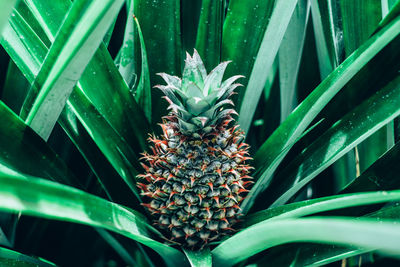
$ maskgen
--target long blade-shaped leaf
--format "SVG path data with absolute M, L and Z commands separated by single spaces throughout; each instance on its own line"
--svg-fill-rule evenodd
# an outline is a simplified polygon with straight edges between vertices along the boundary
M 151 226 L 147 223 L 143 216 L 137 212 L 129 210 L 121 206 L 76 189 L 40 179 L 24 177 L 16 174 L 13 175 L 2 172 L 0 175 L 0 210 L 7 211 L 19 211 L 23 214 L 44 218 L 73 222 L 106 229 L 118 233 L 152 248 L 166 259 L 171 266 L 175 266 L 182 263 L 183 255 L 177 250 L 167 246 L 154 240 L 149 237 L 149 230 L 153 231 Z
M 181 71 L 182 57 L 181 30 L 181 17 L 180 10 L 182 1 L 178 0 L 172 0 L 166 1 L 157 0 L 153 1 L 134 1 L 134 8 L 135 14 L 140 23 L 147 50 L 151 82 L 154 85 L 161 83 L 161 78 L 156 75 L 156 73 L 164 72 L 174 75 L 180 75 Z M 167 104 L 162 97 L 162 92 L 159 90 L 152 90 L 152 106 L 157 108 L 152 110 L 152 125 L 156 126 L 166 112 Z M 139 44 L 134 48 L 139 50 Z M 158 14 L 150 17 L 149 14 Z M 157 125 L 157 130 L 160 128 Z
M 56 181 L 62 183 L 79 187 L 80 184 L 75 176 L 69 170 L 65 164 L 43 140 L 34 132 L 15 114 L 0 100 L 0 163 L 13 170 L 31 175 L 40 176 L 47 179 L 51 179 Z
M 33 266 L 42 267 L 52 267 L 56 266 L 56 265 L 48 261 L 41 259 L 34 258 L 9 249 L 3 248 L 0 247 L 0 265 L 3 266 L 23 266 L 30 267 L 28 266 L 35 267 Z
M 239 74 L 249 77 L 255 59 L 268 23 L 274 8 L 275 0 L 259 0 L 251 1 L 231 0 L 228 5 L 226 18 L 223 25 L 222 48 L 222 61 L 231 60 L 232 62 L 227 69 L 225 75 L 228 77 Z M 238 90 L 237 106 L 240 106 L 240 102 L 244 94 L 244 90 Z
M 400 17 L 396 17 L 392 22 L 372 37 L 357 50 L 318 86 L 278 128 L 267 140 L 258 151 L 255 157 L 255 165 L 260 170 L 257 175 L 258 179 L 242 205 L 243 211 L 247 212 L 249 208 L 253 205 L 256 196 L 267 187 L 274 172 L 284 157 L 304 131 L 323 108 L 343 87 L 346 83 L 380 51 L 392 40 L 400 33 Z
M 269 209 L 255 213 L 246 217 L 242 226 L 246 227 L 268 219 L 271 220 L 275 220 L 291 218 L 296 218 L 310 215 L 322 212 L 336 210 L 351 207 L 355 207 L 365 205 L 369 205 L 386 202 L 396 201 L 400 200 L 400 190 L 396 190 L 392 191 L 389 191 L 365 193 L 359 193 L 333 196 L 314 199 L 289 204 L 274 208 Z
M 309 0 L 299 0 L 284 36 L 280 47 L 278 56 L 279 60 L 279 69 L 281 109 L 281 114 L 280 118 L 282 122 L 294 109 L 296 105 L 295 93 L 297 77 L 299 71 L 306 31 L 310 8 Z
M 238 123 L 243 131 L 247 133 L 250 127 L 256 107 L 272 66 L 293 12 L 297 4 L 297 0 L 289 0 L 285 1 L 277 1 L 277 2 L 266 30 L 250 75 L 249 79 L 240 108 Z
M 102 41 L 106 31 L 116 16 L 123 3 L 123 0 L 115 1 L 107 1 L 107 3 L 100 1 L 93 1 L 82 0 L 75 1 L 70 11 L 53 44 L 37 78 L 39 81 L 32 86 L 41 86 L 40 90 L 26 119 L 26 123 L 32 127 L 41 137 L 47 140 L 72 90 L 77 82 Z M 27 102 L 28 108 L 31 103 Z
M 100 45 L 100 47 L 82 75 L 78 85 L 89 99 L 118 134 L 123 137 L 126 141 L 136 153 L 140 153 L 147 148 L 147 134 L 149 131 L 149 126 L 142 112 L 131 94 L 128 87 L 121 76 L 110 55 L 104 45 Z M 55 37 L 71 4 L 70 0 L 58 0 L 57 4 L 49 6 L 48 0 L 26 0 L 26 2 L 40 24 L 46 31 L 50 40 L 54 40 Z M 25 109 L 22 113 L 27 112 Z
M 134 44 L 135 46 L 135 24 L 132 18 L 134 14 L 134 0 L 129 0 L 126 2 L 127 6 L 127 10 L 128 14 L 124 33 L 124 37 L 122 45 L 120 52 L 120 56 L 118 62 L 118 67 L 119 71 L 127 84 L 129 88 L 132 88 L 137 80 L 136 63 Z
M 375 249 L 382 253 L 390 254 L 392 256 L 400 257 L 400 249 L 398 245 L 398 241 L 400 237 L 400 226 L 392 222 L 377 222 L 376 220 L 364 219 L 332 218 L 327 217 L 323 218 L 293 219 L 274 221 L 265 221 L 252 226 L 242 231 L 223 242 L 212 251 L 216 265 L 231 266 L 257 253 L 269 248 L 283 244 L 293 242 L 312 242 L 343 245 L 350 246 L 355 246 L 367 249 Z
M 198 251 L 194 251 L 186 249 L 184 249 L 184 253 L 185 253 L 192 267 L 211 267 L 212 265 L 212 260 L 210 251 L 209 247 Z
M 5 0 L 1 1 L 0 22 L 0 38 L 3 31 L 3 30 L 7 24 L 7 21 L 12 11 L 18 0 Z
M 140 42 L 141 52 L 141 72 L 138 84 L 135 90 L 135 98 L 138 103 L 141 107 L 145 114 L 148 121 L 151 122 L 151 106 L 152 108 L 151 101 L 151 88 L 149 68 L 147 56 L 146 48 L 142 32 L 138 21 L 136 17 L 134 18 L 137 28 Z M 121 55 L 122 60 L 124 55 Z
M 117 203 L 122 204 L 126 206 L 135 208 L 135 204 L 138 204 L 132 191 L 120 177 L 117 171 L 110 163 L 104 155 L 108 151 L 102 152 L 93 140 L 92 137 L 86 130 L 67 103 L 66 107 L 61 114 L 58 122 L 81 153 L 96 176 L 110 200 Z M 93 120 L 93 124 L 97 121 Z M 115 142 L 113 140 L 108 142 Z
M 352 148 L 361 142 L 395 118 L 400 114 L 400 76 L 387 86 L 365 102 L 358 106 L 345 116 L 323 135 L 305 150 L 297 159 L 278 175 L 276 179 L 280 184 L 279 188 L 274 188 L 274 192 L 271 196 L 272 199 L 277 194 L 281 194 L 271 207 L 279 206 L 287 201 L 306 184 Z
M 340 193 L 348 193 L 368 191 L 383 190 L 390 190 L 395 189 L 400 187 L 400 180 L 396 178 L 400 172 L 400 164 L 397 164 L 400 158 L 400 144 L 399 142 L 387 152 L 380 158 L 376 161 L 360 176 L 345 187 Z
M 196 44 L 195 46 L 197 50 L 202 58 L 204 63 L 207 70 L 210 70 L 220 63 L 221 51 L 222 33 L 224 0 L 203 0 L 202 3 L 200 15 L 198 31 L 197 30 Z
M 68 107 L 74 111 L 87 131 L 116 170 L 134 192 L 137 192 L 133 182 L 136 170 L 139 166 L 136 155 L 127 144 L 126 140 L 120 136 L 102 115 L 110 116 L 109 112 L 100 114 L 97 108 L 93 106 L 92 102 L 88 100 L 87 94 L 82 92 L 83 88 L 89 88 L 86 86 L 80 86 L 75 88 L 70 99 L 68 101 Z M 32 82 L 45 56 L 46 47 L 24 21 L 20 16 L 18 12 L 15 12 L 15 16 L 12 17 L 11 24 L 15 26 L 10 27 L 9 36 L 16 36 L 20 35 L 27 45 L 15 46 L 10 43 L 13 39 L 7 39 L 2 43 L 6 50 L 27 78 L 29 82 Z M 97 60 L 104 52 L 101 48 L 99 53 L 96 53 Z M 105 81 L 103 80 L 103 85 L 111 82 L 105 76 Z M 27 47 L 40 47 L 33 52 Z M 76 126 L 71 119 L 70 129 Z M 94 166 L 95 164 L 89 162 L 89 165 Z M 24 57 L 27 53 L 30 57 Z M 100 72 L 105 71 L 103 68 Z

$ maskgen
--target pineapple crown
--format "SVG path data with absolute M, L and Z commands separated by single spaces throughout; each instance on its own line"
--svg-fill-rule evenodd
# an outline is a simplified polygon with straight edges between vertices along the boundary
M 230 61 L 226 61 L 221 63 L 208 74 L 198 52 L 195 49 L 192 57 L 187 53 L 182 79 L 176 76 L 172 76 L 165 73 L 158 73 L 168 85 L 157 85 L 156 87 L 163 91 L 165 98 L 169 103 L 169 107 L 177 118 L 180 130 L 182 134 L 190 136 L 199 136 L 205 133 L 209 133 L 221 122 L 230 117 L 231 114 L 237 114 L 233 108 L 224 109 L 223 106 L 234 106 L 233 102 L 229 99 L 235 88 L 242 84 L 237 83 L 233 83 L 238 79 L 245 76 L 239 75 L 233 76 L 224 81 L 222 81 L 225 70 Z

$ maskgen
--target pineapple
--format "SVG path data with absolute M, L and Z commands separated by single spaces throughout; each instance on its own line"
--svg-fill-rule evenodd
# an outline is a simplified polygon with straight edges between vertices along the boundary
M 204 65 L 198 53 L 194 51 L 193 57 L 187 54 L 182 79 L 163 73 L 159 74 L 168 85 L 156 85 L 165 94 L 164 98 L 168 101 L 170 112 L 163 120 L 162 126 L 163 134 L 160 138 L 150 136 L 149 140 L 153 145 L 151 154 L 147 153 L 143 154 L 145 174 L 139 175 L 143 182 L 137 184 L 147 202 L 143 204 L 153 216 L 156 224 L 171 242 L 192 249 L 201 249 L 212 241 L 219 241 L 223 236 L 232 234 L 234 230 L 233 226 L 237 221 L 240 214 L 240 204 L 252 181 L 249 172 L 252 167 L 246 164 L 246 160 L 252 159 L 248 156 L 248 145 L 243 142 L 244 136 L 237 126 L 230 127 L 233 121 L 232 115 L 237 113 L 229 107 L 234 105 L 229 98 L 239 84 L 233 82 L 244 76 L 236 75 L 222 82 L 224 72 L 229 62 L 223 62 L 207 75 Z

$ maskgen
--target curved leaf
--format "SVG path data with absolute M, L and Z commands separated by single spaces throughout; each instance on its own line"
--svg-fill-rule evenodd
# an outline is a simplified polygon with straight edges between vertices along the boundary
M 30 267 L 28 266 L 35 267 L 52 267 L 56 266 L 56 265 L 46 260 L 34 258 L 20 253 L 12 250 L 0 247 L 0 265 L 3 266 L 9 266 Z
M 291 17 L 297 3 L 297 0 L 288 0 L 284 1 L 277 1 L 267 27 L 258 52 L 250 75 L 248 84 L 245 90 L 242 102 L 241 101 L 238 123 L 243 131 L 247 133 L 250 127 L 256 107 L 271 69 L 282 40 L 285 33 Z
M 3 30 L 7 24 L 7 21 L 12 12 L 12 11 L 18 0 L 10 0 L 6 1 L 3 1 L 2 4 L 0 14 L 0 37 L 3 31 Z
M 141 107 L 145 114 L 148 121 L 151 122 L 151 112 L 152 108 L 151 103 L 151 88 L 149 68 L 147 54 L 144 40 L 142 32 L 138 21 L 136 17 L 134 19 L 137 27 L 141 50 L 141 72 L 138 84 L 135 90 L 135 98 L 138 103 Z M 122 61 L 123 59 L 123 55 L 121 55 Z
M 134 2 L 135 1 L 131 0 L 126 1 L 127 9 L 126 7 L 127 13 L 127 18 L 125 26 L 123 43 L 119 52 L 120 56 L 117 62 L 118 69 L 129 88 L 132 88 L 137 81 L 136 72 L 137 74 L 136 66 L 137 62 L 135 56 L 135 24 L 132 18 L 134 14 Z
M 272 200 L 279 193 L 278 197 L 270 207 L 275 207 L 283 204 L 293 196 L 306 184 L 352 148 L 392 120 L 400 114 L 400 76 L 383 89 L 379 91 L 375 95 L 352 110 L 319 138 L 302 152 L 299 156 L 276 177 L 276 181 L 279 182 L 279 188 L 274 187 L 274 193 L 270 192 Z
M 363 67 L 380 51 L 400 33 L 400 17 L 397 17 L 384 28 L 373 36 L 350 56 L 315 89 L 278 128 L 266 141 L 257 152 L 254 158 L 254 166 L 259 170 L 255 176 L 258 178 L 256 183 L 253 187 L 241 206 L 245 214 L 253 204 L 258 194 L 263 191 L 269 185 L 272 176 L 274 172 L 287 153 L 304 131 L 323 108 L 350 79 Z
M 210 251 L 209 247 L 198 251 L 195 251 L 184 249 L 184 252 L 188 259 L 192 267 L 211 267 L 212 265 L 212 260 Z
M 47 140 L 72 90 L 82 74 L 103 39 L 104 35 L 121 8 L 123 1 L 110 1 L 101 4 L 96 1 L 79 0 L 81 1 L 75 1 L 56 37 L 36 79 L 40 81 L 34 83 L 35 91 L 39 95 L 30 94 L 31 96 L 25 103 L 26 109 L 30 110 L 26 118 L 26 123 L 32 127 L 41 137 Z
M 221 53 L 222 33 L 224 2 L 223 0 L 203 0 L 201 4 L 199 23 L 196 39 L 196 44 L 195 46 L 202 59 L 207 70 L 211 70 L 221 62 Z
M 53 219 L 83 224 L 95 227 L 100 227 L 118 233 L 152 248 L 164 258 L 172 267 L 182 263 L 183 257 L 182 253 L 177 250 L 152 239 L 149 237 L 149 233 L 155 231 L 146 221 L 144 216 L 135 211 L 129 210 L 119 205 L 89 194 L 77 189 L 40 179 L 24 177 L 16 174 L 12 175 L 3 173 L 0 173 L 0 210 L 7 211 L 20 211 L 22 214 L 44 218 Z
M 223 25 L 222 44 L 222 61 L 232 60 L 232 62 L 227 70 L 225 75 L 229 77 L 240 74 L 249 77 L 256 56 L 261 42 L 273 10 L 274 8 L 275 0 L 256 0 L 252 1 L 230 0 L 228 5 L 226 18 Z M 239 90 L 238 93 L 237 106 L 240 107 L 240 102 L 244 94 L 244 90 Z
M 283 121 L 294 109 L 297 105 L 296 96 L 296 84 L 301 61 L 303 48 L 305 40 L 306 30 L 310 12 L 310 4 L 308 0 L 299 0 L 293 14 L 286 31 L 279 49 L 278 59 L 279 69 L 280 97 L 280 110 L 281 108 L 280 120 Z
M 283 244 L 294 242 L 311 242 L 343 245 L 368 249 L 375 249 L 379 252 L 395 256 L 400 257 L 400 249 L 398 245 L 398 241 L 400 237 L 400 225 L 390 221 L 386 221 L 377 222 L 376 220 L 366 219 L 333 218 L 327 217 L 322 218 L 315 217 L 303 219 L 292 219 L 273 221 L 263 221 L 244 230 L 224 241 L 212 251 L 216 266 L 231 266 L 249 257 L 266 249 Z
M 76 177 L 71 173 L 65 164 L 44 141 L 1 101 L 0 102 L 0 164 L 5 165 L 12 170 L 49 179 L 69 185 L 80 187 L 80 183 Z
M 268 219 L 269 220 L 277 220 L 291 218 L 296 218 L 310 215 L 318 213 L 351 207 L 355 207 L 365 205 L 370 205 L 374 204 L 400 200 L 400 190 L 396 190 L 392 191 L 388 191 L 365 193 L 358 193 L 339 195 L 308 200 L 289 204 L 278 207 L 260 211 L 245 217 L 243 226 L 247 227 Z
M 181 73 L 182 55 L 181 30 L 181 16 L 180 12 L 181 6 L 181 1 L 177 0 L 171 0 L 167 1 L 161 0 L 156 0 L 152 1 L 134 1 L 134 9 L 135 15 L 140 22 L 141 28 L 147 51 L 151 82 L 152 86 L 161 83 L 161 78 L 155 74 L 163 72 L 173 75 L 178 75 Z M 161 117 L 165 115 L 167 108 L 167 103 L 162 98 L 163 94 L 158 90 L 152 90 L 152 106 L 159 108 L 153 109 L 151 122 L 154 127 L 161 121 Z M 136 44 L 137 54 L 140 54 L 139 49 L 139 45 Z M 149 14 L 155 14 L 150 17 Z
M 120 136 L 122 136 L 125 140 L 137 154 L 147 149 L 147 134 L 149 131 L 149 126 L 140 108 L 137 104 L 120 74 L 105 46 L 102 43 L 83 73 L 78 85 L 85 93 L 87 97 L 101 114 Z M 48 0 L 26 0 L 26 2 L 40 24 L 46 31 L 50 40 L 54 40 L 55 37 L 71 4 L 71 0 L 60 0 L 50 8 Z
M 127 145 L 127 141 L 121 137 L 99 112 L 88 99 L 87 94 L 82 92 L 83 88 L 88 89 L 80 84 L 75 88 L 67 102 L 66 108 L 75 112 L 85 128 L 115 169 L 135 193 L 136 188 L 133 182 L 135 179 L 136 170 L 140 167 L 136 156 L 129 145 Z M 18 12 L 14 12 L 16 16 L 12 17 L 11 23 L 15 22 L 15 26 L 10 30 L 10 34 L 16 35 L 20 34 L 22 38 L 26 42 L 27 46 L 14 46 L 5 39 L 6 50 L 30 82 L 32 82 L 46 54 L 46 48 L 37 35 L 27 30 L 29 27 L 20 16 Z M 72 122 L 68 127 L 76 128 L 75 123 L 71 120 L 65 120 L 62 122 Z M 106 75 L 103 85 L 111 82 Z M 42 47 L 40 49 L 32 51 L 28 47 Z M 95 55 L 97 60 L 103 53 L 99 52 Z M 26 66 L 23 64 L 27 64 L 28 68 L 21 68 L 20 65 Z M 33 57 L 25 57 L 26 52 Z M 107 69 L 102 69 L 101 72 L 105 71 L 108 73 Z M 88 164 L 92 166 L 96 165 L 92 163 Z M 125 133 L 129 131 L 124 129 Z

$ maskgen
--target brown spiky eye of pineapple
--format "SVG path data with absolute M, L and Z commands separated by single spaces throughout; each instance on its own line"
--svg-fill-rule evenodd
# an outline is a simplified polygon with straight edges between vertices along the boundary
M 232 108 L 233 104 L 229 98 L 238 84 L 234 82 L 243 76 L 234 76 L 222 82 L 222 78 L 228 62 L 220 63 L 208 76 L 199 54 L 195 51 L 192 58 L 188 53 L 182 79 L 163 73 L 159 74 L 168 85 L 156 86 L 165 93 L 165 98 L 169 103 L 170 114 L 164 118 L 162 124 L 163 134 L 160 138 L 154 137 L 149 138 L 152 145 L 152 153 L 144 153 L 142 165 L 146 173 L 138 176 L 144 180 L 138 184 L 145 201 L 144 205 L 154 217 L 155 223 L 163 232 L 170 241 L 192 249 L 200 249 L 212 241 L 217 241 L 226 235 L 231 235 L 234 231 L 233 227 L 240 213 L 240 205 L 251 183 L 251 179 L 248 175 L 251 167 L 245 161 L 251 159 L 248 155 L 248 145 L 243 142 L 244 137 L 237 125 L 232 127 L 233 121 L 232 114 L 237 114 Z

